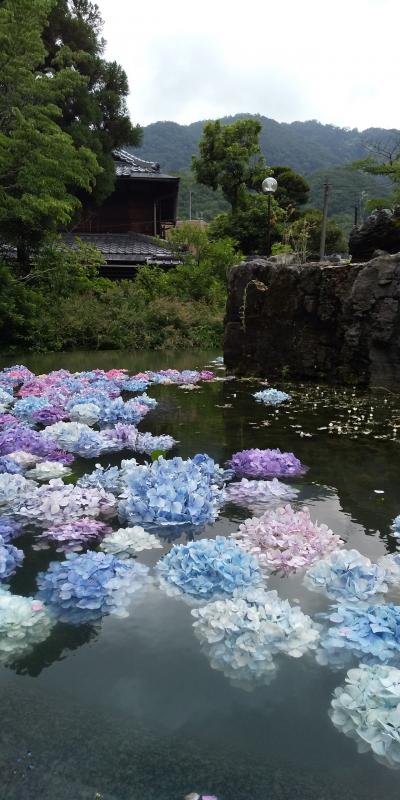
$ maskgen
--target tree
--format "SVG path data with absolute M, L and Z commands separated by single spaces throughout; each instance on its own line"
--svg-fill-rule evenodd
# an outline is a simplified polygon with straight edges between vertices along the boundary
M 93 152 L 83 145 L 76 145 L 71 136 L 61 130 L 59 102 L 65 100 L 80 84 L 82 80 L 78 74 L 62 70 L 57 73 L 43 71 L 45 49 L 41 38 L 53 0 L 3 0 L 0 10 L 0 69 L 1 81 L 0 104 L 0 238 L 17 247 L 19 264 L 28 270 L 30 250 L 70 221 L 79 205 L 76 189 L 90 191 L 100 168 Z
M 222 125 L 219 120 L 205 124 L 202 137 L 199 144 L 200 156 L 192 156 L 192 168 L 198 182 L 210 187 L 215 191 L 220 186 L 224 196 L 231 206 L 232 213 L 236 212 L 245 202 L 248 189 L 259 188 L 262 180 L 268 172 L 264 159 L 261 154 L 259 143 L 259 136 L 261 129 L 260 121 L 253 119 L 241 119 L 229 125 Z
M 308 209 L 290 226 L 287 237 L 294 250 L 301 252 L 303 256 L 308 255 L 316 255 L 319 253 L 322 221 L 323 213 L 318 209 Z M 341 228 L 332 220 L 328 220 L 327 224 L 326 241 L 326 254 L 330 254 L 347 251 L 347 245 Z
M 278 183 L 278 187 L 275 194 L 275 198 L 279 206 L 291 212 L 292 218 L 298 215 L 298 207 L 307 203 L 310 188 L 308 183 L 305 178 L 287 166 L 273 166 L 272 171 L 273 177 L 275 177 Z
M 365 159 L 353 162 L 352 167 L 374 175 L 388 176 L 394 185 L 394 192 L 391 200 L 393 204 L 400 202 L 400 137 L 397 130 L 392 137 L 383 141 L 368 143 L 365 145 L 371 154 Z
M 130 120 L 126 102 L 129 91 L 128 80 L 125 72 L 119 64 L 104 59 L 105 42 L 101 35 L 103 24 L 98 6 L 89 0 L 55 0 L 43 37 L 47 53 L 44 65 L 44 70 L 77 72 L 83 79 L 61 103 L 62 116 L 60 123 L 64 131 L 70 134 L 76 145 L 89 147 L 95 154 L 103 171 L 98 175 L 90 200 L 99 205 L 113 190 L 115 177 L 112 150 L 123 145 L 139 146 L 143 133 L 139 126 L 133 126 Z
M 246 254 L 265 254 L 267 238 L 267 197 L 260 193 L 249 193 L 240 206 L 234 213 L 226 213 L 216 216 L 209 226 L 210 237 L 216 240 L 221 237 L 229 237 L 235 241 L 242 252 Z M 281 238 L 285 214 L 272 197 L 271 199 L 271 243 L 276 242 Z

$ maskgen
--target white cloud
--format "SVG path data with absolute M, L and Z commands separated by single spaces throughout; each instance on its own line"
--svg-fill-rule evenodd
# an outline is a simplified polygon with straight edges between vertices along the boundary
M 201 4 L 172 0 L 167 4 L 154 0 L 148 4 L 133 4 L 128 0 L 98 0 L 105 22 L 104 35 L 108 42 L 107 56 L 119 61 L 128 73 L 131 90 L 130 107 L 133 120 L 143 124 L 162 119 L 170 119 L 183 123 L 240 112 L 258 113 L 283 121 L 314 118 L 342 126 L 365 128 L 371 126 L 398 127 L 397 90 L 399 67 L 398 28 L 398 0 L 337 0 L 329 4 L 320 0 L 289 0 L 271 3 L 266 0 L 249 0 L 235 8 L 231 0 L 202 0 Z

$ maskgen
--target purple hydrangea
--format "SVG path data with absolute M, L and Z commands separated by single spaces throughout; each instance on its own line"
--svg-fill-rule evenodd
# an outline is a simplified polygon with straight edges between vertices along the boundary
M 283 452 L 279 449 L 267 449 L 263 450 L 254 448 L 235 453 L 228 463 L 235 471 L 237 475 L 242 476 L 246 475 L 250 477 L 258 478 L 269 477 L 298 477 L 304 475 L 308 468 L 297 459 L 293 453 L 287 452 Z

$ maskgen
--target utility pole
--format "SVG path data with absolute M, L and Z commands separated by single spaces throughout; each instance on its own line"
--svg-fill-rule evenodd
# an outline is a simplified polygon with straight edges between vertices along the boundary
M 192 218 L 192 191 L 189 191 L 189 219 L 191 222 Z
M 354 206 L 354 226 L 357 226 L 358 222 L 358 206 L 357 202 Z
M 329 195 L 331 187 L 326 177 L 324 185 L 323 215 L 322 220 L 321 234 L 320 245 L 320 261 L 323 261 L 325 255 L 326 237 L 328 206 Z

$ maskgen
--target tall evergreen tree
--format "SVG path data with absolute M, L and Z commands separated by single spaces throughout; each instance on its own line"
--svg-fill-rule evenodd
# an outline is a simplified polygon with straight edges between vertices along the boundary
M 103 24 L 98 6 L 89 0 L 55 0 L 43 37 L 47 53 L 45 69 L 77 71 L 84 79 L 62 103 L 62 128 L 70 134 L 76 144 L 88 147 L 95 153 L 102 170 L 98 177 L 90 199 L 99 204 L 112 192 L 114 184 L 114 169 L 111 155 L 113 148 L 125 145 L 139 146 L 143 133 L 139 126 L 133 126 L 129 117 L 126 101 L 129 91 L 127 75 L 118 63 L 104 59 L 105 42 L 101 35 Z
M 17 247 L 19 264 L 27 270 L 29 263 L 29 251 L 40 243 L 51 233 L 68 224 L 80 204 L 75 194 L 78 189 L 90 191 L 100 170 L 96 157 L 90 149 L 77 142 L 59 126 L 61 114 L 59 106 L 77 91 L 83 80 L 76 71 L 59 69 L 57 73 L 44 68 L 46 53 L 42 37 L 53 0 L 2 0 L 0 9 L 0 239 Z

